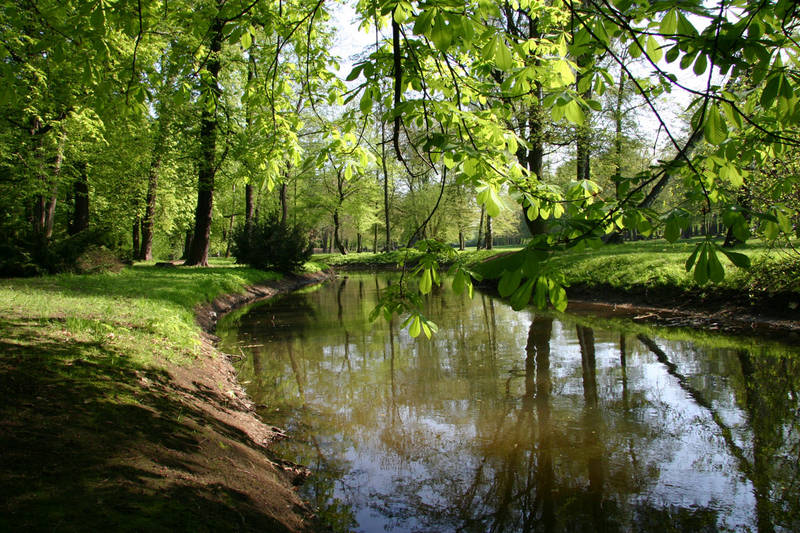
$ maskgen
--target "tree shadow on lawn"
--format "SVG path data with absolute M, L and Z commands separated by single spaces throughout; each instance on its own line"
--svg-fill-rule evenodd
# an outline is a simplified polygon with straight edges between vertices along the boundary
M 205 531 L 261 529 L 271 531 L 286 529 L 278 521 L 260 512 L 248 496 L 208 477 L 208 462 L 224 459 L 227 438 L 246 442 L 245 433 L 214 418 L 189 402 L 175 400 L 179 391 L 165 371 L 133 366 L 127 358 L 94 342 L 63 341 L 20 323 L 0 321 L 0 331 L 13 333 L 0 341 L 0 462 L 0 531 L 35 530 L 84 531 L 90 530 Z M 221 457 L 208 457 L 207 450 L 217 449 Z M 205 393 L 209 400 L 224 401 L 217 395 Z

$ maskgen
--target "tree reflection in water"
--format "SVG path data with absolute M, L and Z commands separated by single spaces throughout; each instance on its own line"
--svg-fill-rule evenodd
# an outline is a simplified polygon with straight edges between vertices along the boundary
M 370 323 L 367 318 L 387 278 L 351 276 L 314 291 L 266 303 L 219 325 L 224 350 L 252 355 L 239 366 L 240 376 L 267 420 L 286 428 L 291 437 L 277 451 L 315 471 L 302 490 L 334 530 L 465 531 L 639 531 L 800 530 L 797 380 L 800 374 L 797 349 L 776 345 L 767 348 L 723 338 L 666 340 L 672 333 L 647 331 L 638 326 L 569 316 L 513 312 L 503 303 L 480 293 L 473 301 L 442 290 L 428 300 L 427 314 L 441 326 L 433 340 L 409 339 L 395 321 Z

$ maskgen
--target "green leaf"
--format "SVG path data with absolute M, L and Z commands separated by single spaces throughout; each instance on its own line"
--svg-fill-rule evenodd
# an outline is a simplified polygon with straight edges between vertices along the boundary
M 554 308 L 560 312 L 565 311 L 568 303 L 566 292 L 563 286 L 559 285 L 555 285 L 550 291 L 550 300 Z
M 692 253 L 687 260 L 685 264 L 685 269 L 688 273 L 692 268 L 695 263 L 697 257 L 700 250 L 703 245 L 702 243 L 698 243 Z
M 764 224 L 764 235 L 767 240 L 772 241 L 778 237 L 779 233 L 779 228 L 777 223 L 770 220 L 766 220 Z
M 510 301 L 511 305 L 514 310 L 521 310 L 527 305 L 530 299 L 534 284 L 534 280 L 529 279 L 517 289 L 511 297 Z
M 792 226 L 791 221 L 784 211 L 780 209 L 777 209 L 775 214 L 776 214 L 777 221 L 779 229 L 788 235 L 792 233 Z
M 421 323 L 419 315 L 414 315 L 412 320 L 408 328 L 409 335 L 413 338 L 419 337 L 421 330 Z
M 252 36 L 252 35 L 249 31 L 245 31 L 242 35 L 240 41 L 241 47 L 245 50 L 249 49 L 251 46 L 253 41 Z
M 707 58 L 705 54 L 701 52 L 698 56 L 694 64 L 693 71 L 695 75 L 700 76 L 706 71 L 707 67 Z
M 724 269 L 714 249 L 707 247 L 709 279 L 713 282 L 718 283 L 724 279 Z
M 487 184 L 479 189 L 479 192 L 477 198 L 479 205 L 485 205 L 486 211 L 490 216 L 495 217 L 499 215 L 502 205 L 502 201 L 495 190 L 491 185 Z
M 774 104 L 780 89 L 781 79 L 780 75 L 776 74 L 769 78 L 762 92 L 760 100 L 761 106 L 766 109 L 771 108 Z
M 722 253 L 736 266 L 740 268 L 749 268 L 751 264 L 750 258 L 746 255 L 738 252 L 735 252 L 721 248 Z
M 567 119 L 571 122 L 577 125 L 583 125 L 585 121 L 585 116 L 583 111 L 578 103 L 574 100 L 570 100 L 564 108 L 564 113 Z
M 679 50 L 678 46 L 674 46 L 667 50 L 667 51 L 665 55 L 665 60 L 666 58 L 667 63 L 671 63 L 675 61 L 678 57 L 680 53 L 680 48 Z
M 511 70 L 513 67 L 513 61 L 511 53 L 508 47 L 502 38 L 498 37 L 496 38 L 495 57 L 494 55 L 495 64 L 500 70 L 507 71 Z
M 727 124 L 722 114 L 717 106 L 711 106 L 708 111 L 706 121 L 704 125 L 704 136 L 707 141 L 714 145 L 720 145 L 728 136 Z
M 646 50 L 647 54 L 653 62 L 659 62 L 663 55 L 663 53 L 657 40 L 652 36 L 648 36 L 646 43 Z
M 452 35 L 450 29 L 448 27 L 444 18 L 440 13 L 435 16 L 435 21 L 430 36 L 431 39 L 439 50 L 445 52 L 449 47 L 452 40 Z
M 364 67 L 364 64 L 358 64 L 360 65 L 355 65 L 351 71 L 346 78 L 346 81 L 352 81 L 359 77 L 360 74 Z
M 701 248 L 700 253 L 695 266 L 694 275 L 695 280 L 698 284 L 703 285 L 708 282 L 708 261 L 707 248 L 704 242 L 699 245 Z
M 426 9 L 416 18 L 413 30 L 414 35 L 421 35 L 425 34 L 430 30 L 432 21 L 436 11 L 435 9 Z
M 371 111 L 373 102 L 372 97 L 371 91 L 367 90 L 364 93 L 359 103 L 359 108 L 361 112 L 366 114 Z
M 515 292 L 519 286 L 522 280 L 522 269 L 503 273 L 498 284 L 498 291 L 502 298 L 506 298 Z
M 425 268 L 420 279 L 419 286 L 419 291 L 423 294 L 427 294 L 431 292 L 432 286 L 432 277 L 430 268 Z
M 545 309 L 547 304 L 547 300 L 548 286 L 547 279 L 543 277 L 539 277 L 536 281 L 535 293 L 533 298 L 535 306 L 540 309 Z
M 660 25 L 660 33 L 667 35 L 675 34 L 678 24 L 678 15 L 677 10 L 674 8 L 669 11 L 666 14 L 663 18 Z

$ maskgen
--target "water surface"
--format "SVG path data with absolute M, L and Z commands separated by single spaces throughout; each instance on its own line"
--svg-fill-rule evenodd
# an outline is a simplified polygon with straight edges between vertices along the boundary
M 479 293 L 471 300 L 442 289 L 427 299 L 427 313 L 440 327 L 433 339 L 411 339 L 397 322 L 369 322 L 368 316 L 389 277 L 361 274 L 339 279 L 315 289 L 267 301 L 224 318 L 218 329 L 224 352 L 246 355 L 239 367 L 240 377 L 265 419 L 286 429 L 290 437 L 278 446 L 279 455 L 310 468 L 313 474 L 300 490 L 334 529 L 346 531 L 800 531 L 800 402 L 797 397 L 800 357 L 797 348 L 753 339 L 738 339 L 648 328 L 631 322 L 528 311 L 516 312 L 500 300 Z

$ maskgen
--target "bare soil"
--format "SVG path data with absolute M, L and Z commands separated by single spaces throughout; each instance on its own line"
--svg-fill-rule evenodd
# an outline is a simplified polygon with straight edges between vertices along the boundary
M 280 430 L 261 421 L 238 382 L 229 358 L 213 347 L 214 335 L 205 333 L 200 357 L 189 365 L 165 364 L 165 369 L 144 371 L 102 358 L 102 345 L 96 362 L 64 358 L 63 368 L 53 364 L 53 358 L 75 349 L 61 340 L 40 335 L 32 324 L 29 339 L 0 339 L 0 393 L 0 531 L 318 531 L 310 510 L 297 495 L 293 487 L 306 475 L 303 468 L 282 461 L 271 453 L 268 446 L 283 435 Z M 219 315 L 239 305 L 323 280 L 325 273 L 274 282 L 250 288 L 246 294 L 225 296 L 197 310 L 198 322 L 210 333 Z
M 568 288 L 569 302 L 568 311 L 578 313 L 590 313 L 629 318 L 638 321 L 673 327 L 685 327 L 736 335 L 768 336 L 776 340 L 796 342 L 800 339 L 800 296 L 788 293 L 752 295 L 732 291 L 707 294 L 701 292 L 676 294 L 663 291 L 654 291 L 634 293 L 621 291 L 605 287 L 587 287 L 575 286 Z

